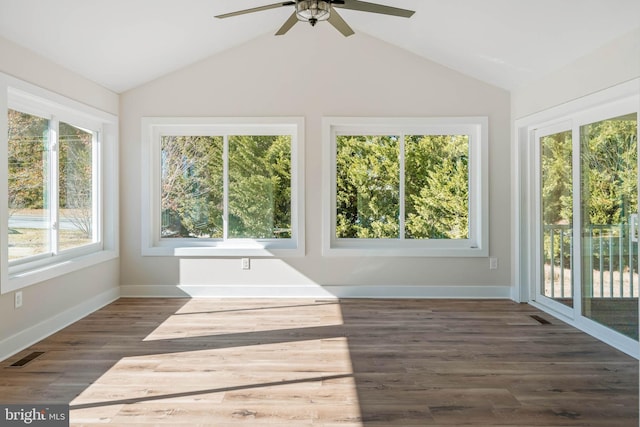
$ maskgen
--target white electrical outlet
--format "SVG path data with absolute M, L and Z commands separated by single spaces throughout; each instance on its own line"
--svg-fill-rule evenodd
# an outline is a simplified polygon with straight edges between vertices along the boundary
M 250 259 L 248 258 L 242 258 L 241 266 L 243 270 L 249 270 L 250 268 Z
M 489 269 L 494 270 L 498 269 L 498 258 L 496 257 L 490 257 L 489 261 L 490 261 Z
M 15 293 L 15 301 L 14 299 L 16 309 L 22 307 L 23 303 L 23 296 L 22 291 L 18 291 L 16 292 Z

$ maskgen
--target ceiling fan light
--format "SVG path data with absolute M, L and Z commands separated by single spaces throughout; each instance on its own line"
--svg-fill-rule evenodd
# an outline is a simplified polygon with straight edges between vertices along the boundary
M 329 19 L 330 13 L 330 1 L 316 0 L 296 0 L 296 13 L 299 20 L 312 23 L 312 25 L 319 21 L 325 20 Z

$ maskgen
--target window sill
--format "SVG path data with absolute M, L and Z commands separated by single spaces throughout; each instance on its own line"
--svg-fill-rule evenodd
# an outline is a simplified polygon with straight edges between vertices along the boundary
M 456 246 L 426 247 L 406 247 L 399 246 L 393 247 L 389 245 L 385 245 L 376 247 L 369 245 L 353 245 L 337 243 L 323 249 L 323 256 L 330 257 L 412 257 L 489 257 L 488 250 L 484 248 Z
M 10 271 L 7 283 L 2 286 L 1 293 L 3 294 L 15 291 L 34 284 L 48 280 L 83 269 L 111 260 L 115 259 L 119 256 L 116 251 L 106 250 L 89 254 L 51 263 L 14 273 Z
M 192 246 L 180 245 L 143 247 L 142 256 L 165 256 L 188 257 L 289 257 L 297 257 L 306 255 L 303 247 L 286 246 L 282 245 L 274 246 L 262 245 L 258 242 L 249 242 L 242 244 L 228 244 L 216 246 Z

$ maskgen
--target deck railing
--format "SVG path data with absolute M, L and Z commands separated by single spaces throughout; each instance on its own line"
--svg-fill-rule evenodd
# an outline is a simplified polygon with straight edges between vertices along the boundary
M 586 268 L 582 271 L 593 271 L 592 277 L 583 277 L 583 281 L 588 285 L 583 287 L 583 295 L 595 298 L 638 298 L 638 258 L 637 243 L 631 238 L 633 231 L 629 224 L 616 224 L 614 225 L 590 225 L 583 230 L 583 251 Z M 545 296 L 556 299 L 571 298 L 573 294 L 574 272 L 574 243 L 571 225 L 544 225 Z

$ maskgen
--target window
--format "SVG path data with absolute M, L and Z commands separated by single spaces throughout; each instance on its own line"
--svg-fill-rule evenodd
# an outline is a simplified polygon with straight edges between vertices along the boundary
M 302 145 L 303 125 L 302 119 L 266 119 L 199 118 L 195 119 L 148 118 L 143 120 L 143 138 L 146 147 L 144 181 L 149 197 L 144 200 L 143 214 L 149 226 L 143 233 L 143 255 L 235 256 L 240 255 L 268 256 L 273 255 L 294 255 L 304 253 L 303 207 L 301 166 L 303 159 Z
M 465 256 L 487 256 L 486 173 L 487 118 L 419 119 L 324 118 L 325 149 L 325 202 L 327 206 L 324 221 L 325 236 L 324 251 L 326 255 Z
M 98 234 L 95 226 L 97 217 L 96 190 L 97 166 L 94 162 L 98 136 L 98 131 L 89 131 L 58 120 L 45 118 L 15 110 L 8 109 L 8 231 L 8 253 L 10 265 L 18 265 L 28 263 L 36 259 L 64 253 L 70 250 L 98 243 Z
M 117 212 L 115 173 L 117 166 L 117 119 L 112 116 L 17 80 L 0 74 L 0 84 L 4 90 L 0 96 L 4 110 L 6 127 L 0 144 L 1 158 L 6 159 L 0 167 L 6 184 L 1 187 L 3 218 L 0 228 L 2 247 L 2 293 L 7 292 L 81 268 L 116 257 L 117 253 L 115 223 Z

